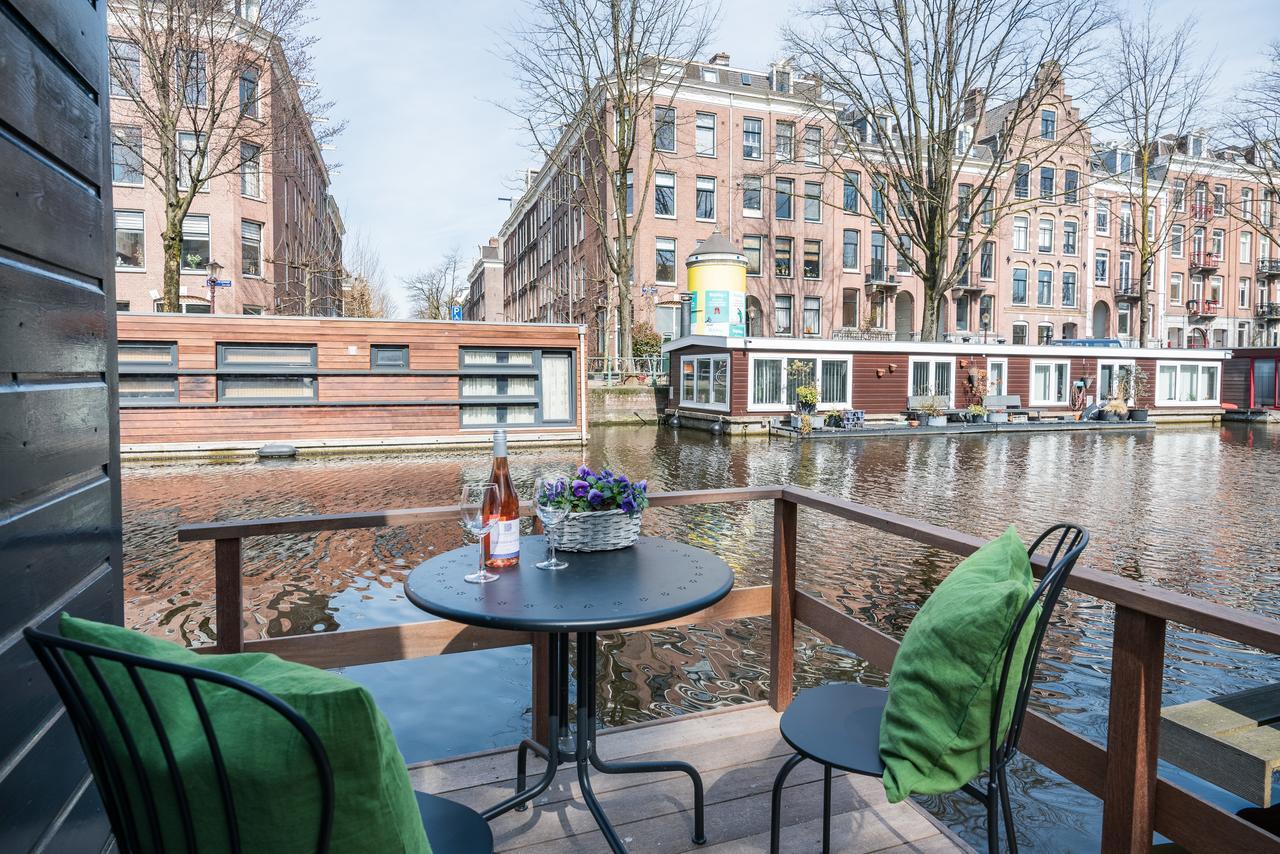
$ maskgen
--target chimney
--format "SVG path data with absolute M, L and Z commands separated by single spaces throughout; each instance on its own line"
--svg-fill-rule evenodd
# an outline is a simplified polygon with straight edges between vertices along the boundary
M 965 97 L 964 106 L 964 119 L 969 120 L 977 117 L 984 109 L 986 94 L 985 89 L 981 88 L 974 88 L 969 90 Z
M 728 67 L 730 63 L 730 55 L 725 52 L 717 52 L 710 58 L 709 63 L 713 65 Z
M 500 244 L 497 237 L 491 237 L 488 242 L 488 246 L 496 248 Z

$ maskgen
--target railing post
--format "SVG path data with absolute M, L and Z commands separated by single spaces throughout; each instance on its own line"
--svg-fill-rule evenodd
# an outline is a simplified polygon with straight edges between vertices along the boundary
M 551 737 L 548 712 L 552 699 L 549 692 L 550 680 L 550 663 L 548 657 L 549 637 L 546 633 L 538 632 L 533 634 L 531 646 L 531 654 L 532 688 L 531 692 L 532 714 L 532 735 L 534 740 L 544 745 L 549 744 Z
M 241 653 L 244 647 L 243 630 L 243 605 L 241 551 L 241 538 L 215 539 L 215 620 L 217 632 L 216 650 L 220 653 Z
M 1107 765 L 1103 796 L 1102 852 L 1150 851 L 1153 834 L 1165 634 L 1165 620 L 1117 604 L 1115 611 L 1107 751 Z
M 774 510 L 773 572 L 772 577 L 770 662 L 771 706 L 776 711 L 783 712 L 791 702 L 793 691 L 794 643 L 794 609 L 796 578 L 797 504 L 785 498 L 775 499 Z

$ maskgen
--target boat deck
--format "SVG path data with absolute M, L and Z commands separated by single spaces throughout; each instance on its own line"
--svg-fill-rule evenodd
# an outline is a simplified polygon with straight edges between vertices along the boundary
M 1155 429 L 1156 423 L 1125 421 L 1115 422 L 1089 421 L 1043 420 L 1018 423 L 981 423 L 977 424 L 954 422 L 934 427 L 923 425 L 913 428 L 904 423 L 872 423 L 862 428 L 840 429 L 831 428 L 815 429 L 807 434 L 785 425 L 770 425 L 770 434 L 796 439 L 845 439 L 947 435 L 1070 432 L 1140 432 Z
M 599 737 L 600 752 L 606 759 L 683 759 L 700 770 L 706 789 L 706 845 L 692 844 L 692 789 L 686 776 L 678 773 L 592 775 L 593 788 L 623 840 L 633 852 L 699 852 L 721 854 L 769 851 L 770 789 L 778 769 L 791 752 L 778 733 L 778 714 L 762 703 L 606 730 Z M 972 850 L 915 803 L 887 804 L 880 780 L 837 772 L 833 784 L 832 849 L 844 852 L 963 852 Z M 579 793 L 574 767 L 565 764 L 550 787 L 527 812 L 510 812 L 492 821 L 497 851 L 518 851 L 536 854 L 608 851 L 607 846 Z M 516 760 L 511 748 L 411 766 L 414 787 L 482 809 L 513 792 Z M 804 762 L 791 774 L 783 797 L 783 852 L 809 852 L 821 850 L 821 766 Z M 534 756 L 530 763 L 531 778 L 546 767 Z

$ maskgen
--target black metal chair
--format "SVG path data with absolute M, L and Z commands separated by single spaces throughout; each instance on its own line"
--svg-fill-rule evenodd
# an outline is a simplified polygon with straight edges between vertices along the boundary
M 329 758 L 317 733 L 294 709 L 277 697 L 241 679 L 210 670 L 162 661 L 65 638 L 28 628 L 23 633 L 57 689 L 77 733 L 105 807 L 118 849 L 124 853 L 215 850 L 217 843 L 198 838 L 193 812 L 221 809 L 228 851 L 243 851 L 237 810 L 263 809 L 264 803 L 237 803 L 233 795 L 234 770 L 229 771 L 200 685 L 214 685 L 241 693 L 277 714 L 303 738 L 314 763 L 319 791 L 319 826 L 314 829 L 316 854 L 329 852 L 334 810 L 334 780 Z M 185 780 L 169 734 L 174 722 L 159 708 L 143 674 L 170 674 L 180 680 L 198 718 L 222 803 L 199 802 L 191 796 L 191 779 Z M 493 852 L 493 834 L 481 815 L 460 804 L 420 792 L 414 792 L 434 854 Z M 112 689 L 110 680 L 104 677 L 102 662 L 114 662 L 125 670 L 133 690 Z M 143 762 L 140 747 L 158 745 L 164 760 L 163 774 Z M 148 721 L 150 726 L 130 726 L 130 721 Z M 297 816 L 282 816 L 282 821 L 295 822 Z
M 771 853 L 779 854 L 782 789 L 790 772 L 806 758 L 824 765 L 823 828 L 823 853 L 830 852 L 831 794 L 833 768 L 869 776 L 883 777 L 884 767 L 879 755 L 879 729 L 889 690 L 854 684 L 830 684 L 800 692 L 780 718 L 781 735 L 796 752 L 779 770 L 772 791 Z M 993 714 L 990 726 L 990 753 L 985 790 L 970 780 L 961 789 L 986 805 L 988 849 L 991 854 L 999 852 L 999 824 L 1002 811 L 1010 852 L 1018 851 L 1008 792 L 1006 766 L 1015 755 L 1044 635 L 1063 586 L 1089 539 L 1088 532 L 1075 525 L 1058 524 L 1043 532 L 1027 551 L 1033 557 L 1045 542 L 1053 544 L 1044 572 L 1034 594 L 1015 620 L 1010 638 L 1019 637 L 1037 602 L 1043 604 L 1018 681 L 1016 701 L 1009 727 L 1003 739 L 999 735 L 999 714 Z M 1012 642 L 1006 649 L 994 709 L 1002 709 L 1014 651 Z

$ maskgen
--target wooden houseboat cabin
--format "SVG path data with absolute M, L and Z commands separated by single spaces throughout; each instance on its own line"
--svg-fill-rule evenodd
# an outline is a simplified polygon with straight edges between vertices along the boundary
M 950 408 L 963 408 L 993 395 L 1018 397 L 1021 406 L 1068 418 L 1091 402 L 1104 402 L 1115 396 L 1121 375 L 1140 369 L 1144 378 L 1128 405 L 1148 409 L 1154 418 L 1188 420 L 1221 418 L 1224 365 L 1231 352 L 1223 350 L 1140 349 L 1079 344 L 1042 345 L 970 344 L 887 341 L 687 336 L 668 342 L 663 349 L 670 359 L 671 400 L 667 408 L 687 423 L 727 422 L 747 430 L 766 427 L 770 420 L 794 412 L 796 389 L 810 376 L 818 391 L 817 413 L 846 409 L 863 410 L 868 421 L 901 419 L 911 397 L 942 397 Z

